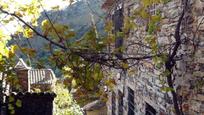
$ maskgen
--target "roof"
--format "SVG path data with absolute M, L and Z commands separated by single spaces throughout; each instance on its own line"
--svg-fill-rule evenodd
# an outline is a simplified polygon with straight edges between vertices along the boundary
M 111 7 L 114 3 L 116 0 L 106 0 L 102 6 L 103 9 L 107 9 L 111 8 Z
M 53 84 L 54 81 L 55 83 L 55 77 L 54 72 L 50 69 L 32 69 L 28 71 L 28 76 L 29 82 L 31 85 L 36 84 Z
M 14 68 L 16 69 L 25 70 L 31 69 L 31 67 L 30 67 L 26 64 L 22 58 L 21 57 Z
M 104 102 L 100 100 L 96 100 L 94 101 L 90 103 L 89 103 L 83 107 L 83 110 L 86 111 L 90 111 L 97 110 L 105 106 L 106 106 L 105 102 Z

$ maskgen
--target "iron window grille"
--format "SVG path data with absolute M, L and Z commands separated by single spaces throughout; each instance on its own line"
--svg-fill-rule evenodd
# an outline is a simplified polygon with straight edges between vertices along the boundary
M 120 91 L 118 91 L 118 97 L 119 95 L 118 102 L 118 115 L 123 115 L 123 93 Z
M 116 96 L 115 92 L 112 92 L 112 115 L 116 115 Z
M 128 115 L 135 115 L 135 109 L 134 96 L 134 91 L 130 88 L 128 86 Z

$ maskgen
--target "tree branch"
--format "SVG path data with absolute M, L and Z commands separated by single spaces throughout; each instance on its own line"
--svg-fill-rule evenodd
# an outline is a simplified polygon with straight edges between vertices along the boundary
M 173 90 L 171 91 L 173 98 L 174 110 L 175 108 L 176 115 L 183 115 L 183 113 L 180 107 L 179 108 L 178 96 L 175 90 L 174 89 L 174 87 L 172 77 L 172 70 L 175 65 L 175 61 L 174 58 L 177 54 L 178 51 L 181 44 L 181 41 L 180 30 L 183 19 L 187 8 L 188 0 L 185 0 L 184 7 L 182 13 L 179 18 L 176 28 L 174 36 L 176 40 L 176 43 L 174 47 L 173 46 L 173 51 L 168 58 L 165 64 L 166 70 L 167 70 L 171 73 L 168 75 L 167 76 L 167 82 L 170 88 L 172 88 Z
M 49 38 L 47 36 L 43 35 L 35 29 L 30 25 L 27 23 L 21 18 L 14 13 L 10 13 L 4 10 L 0 7 L 0 11 L 3 13 L 7 14 L 16 18 L 28 27 L 34 32 L 35 32 L 35 34 L 39 36 L 53 44 L 61 48 L 66 50 L 67 48 L 64 46 L 58 43 L 53 41 Z

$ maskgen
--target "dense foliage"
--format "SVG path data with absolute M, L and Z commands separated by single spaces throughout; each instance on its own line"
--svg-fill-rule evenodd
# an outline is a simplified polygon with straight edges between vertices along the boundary
M 76 39 L 75 40 L 76 34 L 73 30 L 69 25 L 63 24 L 57 21 L 53 21 L 48 14 L 44 7 L 45 6 L 44 1 L 33 0 L 29 2 L 23 3 L 16 1 L 7 1 L 1 2 L 1 17 L 4 19 L 0 22 L 4 25 L 1 29 L 7 32 L 9 39 L 2 43 L 1 54 L 10 60 L 11 56 L 15 59 L 13 62 L 18 59 L 19 52 L 25 55 L 28 60 L 28 64 L 31 65 L 35 62 L 38 68 L 42 68 L 47 66 L 43 64 L 49 64 L 49 67 L 56 68 L 62 75 L 65 79 L 65 84 L 69 87 L 69 91 L 72 88 L 80 89 L 81 86 L 84 89 L 96 92 L 99 91 L 99 85 L 101 80 L 103 76 L 101 69 L 102 69 L 101 65 L 87 61 L 81 56 L 80 49 L 84 52 L 86 52 L 86 49 L 101 50 L 104 46 L 103 44 L 97 45 L 103 40 L 96 38 L 96 34 L 92 27 L 88 33 L 83 36 L 80 40 Z M 36 39 L 37 35 L 38 36 L 47 41 L 45 46 L 41 47 L 40 50 L 49 53 L 44 53 L 43 57 L 36 62 L 36 54 L 38 49 L 33 48 L 28 39 L 28 45 L 22 45 L 16 40 L 23 38 L 32 39 Z M 12 24 L 14 31 L 10 32 L 7 28 L 8 24 Z M 45 13 L 45 18 L 39 22 L 38 19 L 41 15 L 41 13 Z M 53 11 L 59 10 L 59 6 L 52 7 Z M 7 43 L 12 37 L 12 43 L 8 44 Z M 70 6 L 75 1 L 71 1 Z M 14 56 L 14 51 L 15 49 L 16 56 Z M 12 65 L 8 67 L 15 67 Z M 70 68 L 68 70 L 65 68 Z M 66 2 L 69 3 L 69 1 Z
M 67 89 L 63 84 L 58 83 L 57 85 L 56 83 L 55 92 L 57 96 L 54 101 L 54 115 L 83 115 L 82 110 L 78 104 L 77 106 L 77 102 L 73 99 L 72 93 L 71 95 L 70 93 Z

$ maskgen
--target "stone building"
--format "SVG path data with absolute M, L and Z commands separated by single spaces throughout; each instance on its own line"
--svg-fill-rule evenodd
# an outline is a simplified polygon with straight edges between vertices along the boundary
M 204 0 L 189 0 L 188 5 L 189 3 L 181 28 L 181 38 L 183 42 L 180 47 L 177 55 L 182 56 L 180 60 L 176 61 L 176 65 L 173 71 L 173 75 L 175 78 L 174 86 L 179 98 L 181 102 L 180 107 L 181 107 L 185 115 L 204 115 L 204 43 Z M 145 60 L 139 62 L 135 68 L 134 74 L 130 74 L 129 72 L 124 72 L 118 71 L 116 78 L 115 76 L 116 84 L 113 90 L 109 94 L 108 103 L 107 101 L 108 113 L 110 115 L 175 115 L 174 110 L 171 93 L 161 90 L 164 84 L 161 84 L 161 71 L 156 69 L 155 68 L 151 60 Z M 155 4 L 147 9 L 152 14 L 156 13 L 159 8 L 161 12 L 162 19 L 160 23 L 160 30 L 157 34 L 157 41 L 159 45 L 166 45 L 175 42 L 174 33 L 180 16 L 182 11 L 182 0 L 171 0 L 163 4 Z M 124 18 L 129 17 L 133 14 L 136 9 L 140 8 L 140 0 L 106 0 L 102 7 L 108 12 L 107 20 L 113 20 L 114 30 L 118 32 L 122 31 L 123 26 Z M 120 38 L 116 40 L 116 49 L 120 44 L 126 45 L 131 42 L 137 41 L 139 39 L 144 40 L 147 33 L 147 20 L 143 20 L 138 17 L 133 20 L 138 26 L 139 28 L 130 31 L 127 39 Z M 135 46 L 129 47 L 126 52 L 129 52 L 133 54 L 138 52 L 139 47 L 136 44 Z
M 18 79 L 21 87 L 20 89 L 24 92 L 29 91 L 27 92 L 33 91 L 37 89 L 40 89 L 40 91 L 49 91 L 54 87 L 56 79 L 55 76 L 54 72 L 50 69 L 34 69 L 31 67 L 27 66 L 27 64 L 21 59 L 18 60 L 20 61 L 16 64 L 15 69 L 16 70 Z

